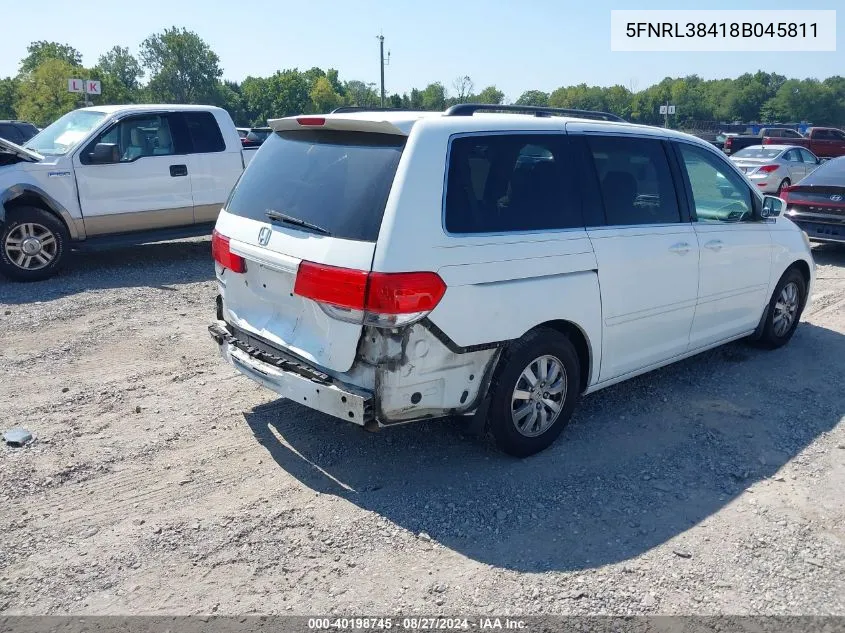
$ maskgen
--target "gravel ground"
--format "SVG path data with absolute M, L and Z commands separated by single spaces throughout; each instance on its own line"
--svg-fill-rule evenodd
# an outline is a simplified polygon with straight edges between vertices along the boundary
M 216 295 L 208 241 L 195 239 L 77 257 L 60 278 L 37 284 L 0 283 L 0 405 L 3 430 L 21 424 L 37 436 L 26 448 L 0 447 L 0 611 L 6 614 L 376 613 L 525 614 L 845 614 L 845 247 L 816 247 L 819 277 L 812 306 L 790 345 L 772 353 L 732 344 L 587 397 L 558 442 L 544 453 L 522 461 L 508 458 L 447 422 L 428 422 L 372 434 L 278 399 L 220 362 L 206 329 Z

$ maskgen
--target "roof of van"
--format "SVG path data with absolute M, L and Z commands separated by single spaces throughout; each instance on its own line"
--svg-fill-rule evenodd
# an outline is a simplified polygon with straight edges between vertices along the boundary
M 355 120 L 390 123 L 407 135 L 416 122 L 424 120 L 446 126 L 466 127 L 468 131 L 486 127 L 489 131 L 501 130 L 540 129 L 559 130 L 568 123 L 576 124 L 575 129 L 588 129 L 592 131 L 612 131 L 686 140 L 705 147 L 713 145 L 693 135 L 661 127 L 626 122 L 602 121 L 566 116 L 537 116 L 530 114 L 483 112 L 476 113 L 471 116 L 446 116 L 443 112 L 435 111 L 370 111 L 346 112 L 334 114 L 302 115 L 285 118 L 294 119 L 304 116 L 343 120 Z

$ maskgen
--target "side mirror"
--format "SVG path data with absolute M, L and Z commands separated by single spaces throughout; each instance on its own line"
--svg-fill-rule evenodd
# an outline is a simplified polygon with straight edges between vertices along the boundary
M 95 146 L 93 151 L 88 154 L 89 159 L 92 164 L 106 164 L 119 162 L 119 153 L 117 145 L 113 143 L 98 143 Z
M 778 197 L 768 195 L 764 196 L 761 214 L 763 218 L 771 218 L 780 216 L 783 212 L 785 210 L 786 204 L 784 200 Z

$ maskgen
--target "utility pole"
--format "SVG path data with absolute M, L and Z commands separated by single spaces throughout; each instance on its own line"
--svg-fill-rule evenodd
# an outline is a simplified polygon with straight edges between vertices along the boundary
M 376 37 L 379 41 L 380 47 L 380 85 L 381 107 L 385 108 L 385 90 L 384 71 L 384 67 L 389 64 L 390 52 L 387 53 L 387 60 L 385 60 L 384 49 L 384 38 L 383 33 Z
M 664 128 L 668 128 L 668 116 L 669 104 L 669 100 L 667 99 L 665 107 L 664 124 Z

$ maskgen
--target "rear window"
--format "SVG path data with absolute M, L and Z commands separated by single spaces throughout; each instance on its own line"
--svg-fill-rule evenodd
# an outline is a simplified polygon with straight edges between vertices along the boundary
M 227 212 L 266 223 L 268 211 L 274 211 L 320 227 L 335 237 L 359 241 L 376 242 L 388 197 L 406 138 L 401 136 L 355 132 L 324 131 L 275 132 L 263 143 L 236 186 L 227 205 Z
M 806 185 L 825 186 L 834 186 L 845 187 L 845 157 L 840 157 L 823 163 L 800 182 L 802 186 Z
M 225 151 L 225 143 L 214 115 L 209 112 L 185 112 L 183 115 L 192 140 L 194 153 L 207 153 Z
M 768 149 L 763 146 L 756 146 L 743 149 L 733 154 L 733 157 L 738 158 L 769 159 L 777 156 L 784 150 L 778 149 Z

